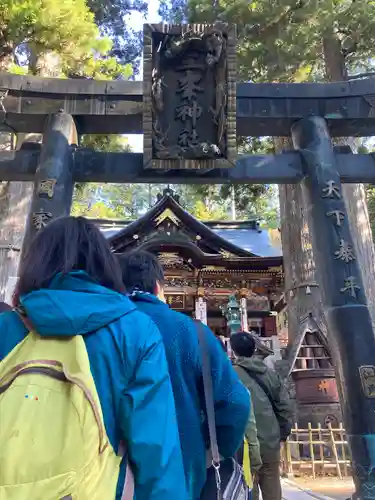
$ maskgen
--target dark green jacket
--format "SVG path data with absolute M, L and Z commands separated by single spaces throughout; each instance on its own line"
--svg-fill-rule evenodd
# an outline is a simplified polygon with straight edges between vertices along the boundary
M 289 435 L 292 424 L 292 409 L 287 391 L 277 373 L 267 367 L 261 358 L 255 356 L 251 358 L 238 357 L 234 362 L 234 367 L 240 378 L 251 394 L 256 422 L 258 439 L 259 441 L 262 460 L 267 461 L 277 460 L 280 449 L 280 441 L 285 440 Z M 266 394 L 256 381 L 252 379 L 246 370 L 253 372 L 264 384 L 268 389 L 274 402 L 274 410 Z

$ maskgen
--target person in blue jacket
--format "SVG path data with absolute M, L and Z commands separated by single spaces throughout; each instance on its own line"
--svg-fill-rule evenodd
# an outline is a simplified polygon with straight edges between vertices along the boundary
M 124 442 L 135 477 L 135 500 L 187 500 L 183 466 L 173 396 L 163 344 L 159 331 L 149 317 L 138 310 L 125 295 L 119 266 L 105 239 L 96 226 L 83 218 L 65 217 L 52 222 L 38 234 L 31 244 L 21 266 L 19 279 L 14 299 L 16 307 L 21 307 L 27 318 L 40 335 L 66 337 L 82 334 L 88 353 L 91 370 L 101 404 L 107 435 L 117 454 L 120 442 Z M 0 315 L 0 361 L 25 338 L 28 332 L 15 310 Z M 121 499 L 124 484 L 125 458 L 120 469 L 116 498 Z
M 199 500 L 206 478 L 207 452 L 209 445 L 206 421 L 202 372 L 202 363 L 196 325 L 193 319 L 184 314 L 171 309 L 163 300 L 163 290 L 164 278 L 163 269 L 154 255 L 144 251 L 135 251 L 119 256 L 124 284 L 132 300 L 142 312 L 146 313 L 157 325 L 164 341 L 176 406 L 178 424 L 189 500 Z M 250 411 L 250 395 L 239 379 L 222 347 L 208 327 L 203 326 L 210 358 L 218 444 L 220 454 L 224 459 L 233 456 L 242 442 Z

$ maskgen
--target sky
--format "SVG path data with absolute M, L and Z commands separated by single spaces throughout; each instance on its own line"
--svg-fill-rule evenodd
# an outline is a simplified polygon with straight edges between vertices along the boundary
M 146 19 L 143 18 L 142 14 L 135 12 L 128 16 L 129 20 L 129 23 L 134 29 L 141 30 L 144 23 L 149 22 L 154 23 L 161 22 L 158 14 L 159 0 L 150 0 L 148 7 L 148 14 Z M 133 152 L 143 152 L 143 135 L 137 135 L 133 134 L 131 135 L 127 135 L 129 145 L 131 146 Z M 143 76 L 143 68 L 141 63 L 140 74 L 135 78 L 138 80 L 142 80 Z

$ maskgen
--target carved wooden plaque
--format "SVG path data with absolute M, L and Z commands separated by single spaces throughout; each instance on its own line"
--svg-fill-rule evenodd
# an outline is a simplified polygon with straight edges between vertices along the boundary
M 233 166 L 237 156 L 236 137 L 236 34 L 235 25 L 218 23 L 211 25 L 194 24 L 188 25 L 144 24 L 144 111 L 143 118 L 144 140 L 144 168 L 169 169 L 208 169 Z
M 166 294 L 165 299 L 167 304 L 172 308 L 176 310 L 184 310 L 185 308 L 185 297 L 184 293 L 180 293 L 182 294 Z

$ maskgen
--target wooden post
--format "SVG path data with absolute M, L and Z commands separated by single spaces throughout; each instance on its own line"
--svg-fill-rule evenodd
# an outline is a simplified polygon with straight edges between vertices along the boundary
M 249 331 L 248 325 L 247 304 L 248 289 L 244 286 L 240 289 L 240 303 L 241 325 L 241 330 L 247 332 Z
M 24 256 L 30 242 L 37 232 L 44 227 L 52 220 L 59 217 L 69 215 L 72 199 L 74 185 L 72 173 L 73 158 L 70 144 L 76 140 L 76 131 L 74 121 L 71 115 L 62 112 L 48 117 L 43 138 L 40 160 L 35 176 L 33 198 L 27 224 L 26 233 L 21 254 Z
M 322 298 L 328 325 L 328 335 L 335 361 L 336 372 L 345 426 L 352 453 L 354 477 L 357 497 L 361 499 L 374 498 L 375 482 L 375 339 L 361 274 L 355 253 L 336 160 L 326 122 L 322 117 L 312 116 L 295 124 L 292 130 L 292 136 L 295 148 L 301 151 L 307 174 L 306 185 L 310 200 L 310 210 L 314 252 L 317 266 L 318 282 L 322 289 Z
M 347 478 L 348 474 L 348 470 L 347 457 L 346 451 L 345 430 L 343 427 L 343 425 L 341 421 L 339 428 L 340 438 L 341 442 L 342 456 L 343 462 L 344 474 Z
M 287 465 L 288 477 L 293 476 L 293 466 L 292 462 L 291 443 L 289 438 L 286 442 L 286 449 Z
M 323 443 L 322 430 L 321 423 L 319 423 L 318 426 L 318 432 L 319 448 L 319 452 L 321 468 L 321 471 L 323 474 L 324 470 L 324 452 Z
M 342 479 L 341 467 L 340 466 L 338 454 L 335 437 L 334 434 L 331 423 L 328 423 L 328 427 L 329 431 L 331 444 L 335 462 L 336 466 L 336 470 L 339 478 Z
M 196 299 L 195 306 L 195 315 L 196 319 L 201 321 L 202 323 L 207 325 L 207 303 L 205 299 L 204 292 L 204 288 L 200 287 L 198 289 L 198 295 Z
M 310 421 L 308 424 L 308 433 L 309 447 L 310 457 L 311 455 L 312 471 L 313 479 L 317 478 L 316 477 L 315 468 L 315 461 L 314 446 L 313 439 L 312 426 Z

